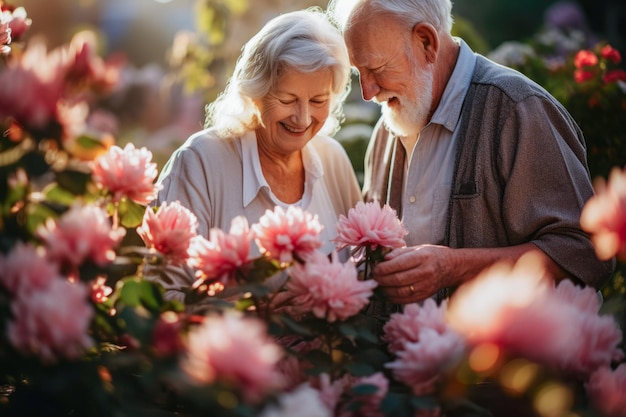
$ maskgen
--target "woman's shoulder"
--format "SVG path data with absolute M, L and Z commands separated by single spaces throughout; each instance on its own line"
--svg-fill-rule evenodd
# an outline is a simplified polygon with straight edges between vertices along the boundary
M 178 150 L 189 150 L 204 151 L 209 150 L 213 152 L 217 152 L 221 149 L 225 150 L 234 148 L 238 139 L 230 137 L 228 138 L 220 137 L 213 128 L 208 128 L 197 132 L 191 135 Z

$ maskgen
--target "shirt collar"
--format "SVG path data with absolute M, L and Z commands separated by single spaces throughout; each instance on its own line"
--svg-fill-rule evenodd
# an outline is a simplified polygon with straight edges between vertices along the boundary
M 259 157 L 256 136 L 254 130 L 246 133 L 240 138 L 243 169 L 243 204 L 245 208 L 253 201 L 261 190 L 265 190 L 273 199 L 275 199 L 267 182 L 263 175 Z M 316 180 L 322 177 L 324 173 L 321 159 L 310 141 L 302 150 L 304 168 L 305 170 L 305 191 L 301 203 L 305 208 L 310 203 L 313 191 L 313 186 Z M 277 204 L 281 203 L 276 200 Z
M 454 130 L 460 118 L 463 103 L 471 82 L 476 61 L 476 56 L 466 43 L 461 38 L 455 38 L 460 46 L 460 52 L 454 69 L 445 89 L 438 107 L 432 117 L 430 122 L 442 125 L 450 131 Z

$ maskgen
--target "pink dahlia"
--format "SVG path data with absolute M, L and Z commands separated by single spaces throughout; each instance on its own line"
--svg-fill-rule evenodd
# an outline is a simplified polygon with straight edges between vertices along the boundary
M 283 387 L 282 379 L 276 368 L 282 354 L 282 349 L 268 336 L 265 325 L 261 320 L 227 311 L 224 315 L 208 315 L 203 323 L 189 332 L 187 352 L 183 360 L 182 367 L 197 383 L 206 384 L 221 383 L 238 390 L 246 401 L 258 402 L 265 396 Z
M 261 251 L 271 258 L 283 263 L 289 263 L 294 260 L 304 260 L 322 245 L 319 236 L 323 227 L 319 222 L 317 215 L 313 215 L 295 206 L 290 206 L 286 211 L 277 205 L 273 211 L 267 210 L 257 223 L 252 226 L 256 241 Z
M 340 415 L 343 417 L 381 417 L 385 415 L 381 410 L 381 404 L 388 392 L 389 388 L 389 381 L 382 372 L 378 372 L 369 376 L 357 378 L 353 383 L 351 387 L 356 388 L 360 386 L 371 386 L 377 388 L 374 393 L 366 395 L 355 395 L 354 401 L 358 402 L 359 406 L 357 411 L 347 410 Z
M 431 328 L 426 327 L 421 329 L 418 336 L 419 342 L 406 342 L 402 349 L 396 352 L 396 359 L 384 365 L 393 372 L 394 378 L 410 387 L 415 395 L 419 395 L 431 393 L 435 390 L 435 385 L 442 375 L 458 363 L 465 351 L 466 347 L 463 337 L 457 332 L 450 329 L 444 333 L 440 333 Z
M 113 196 L 113 201 L 118 202 L 125 197 L 139 204 L 147 204 L 154 200 L 160 187 L 154 183 L 158 173 L 156 163 L 152 162 L 152 153 L 145 147 L 137 149 L 132 143 L 128 143 L 123 149 L 115 145 L 110 148 L 107 153 L 101 156 L 94 162 L 92 176 L 96 185 L 109 191 Z
M 337 237 L 333 240 L 337 245 L 337 250 L 341 250 L 352 245 L 358 248 L 367 248 L 374 250 L 379 246 L 387 248 L 399 248 L 405 246 L 404 237 L 407 233 L 406 229 L 397 216 L 396 211 L 387 205 L 381 207 L 379 203 L 374 201 L 368 203 L 358 202 L 355 207 L 350 209 L 347 217 L 341 214 L 337 226 Z
M 89 259 L 99 265 L 104 265 L 116 259 L 114 249 L 125 235 L 125 228 L 113 229 L 109 218 L 104 210 L 96 206 L 75 204 L 57 220 L 49 218 L 46 223 L 37 230 L 37 234 L 45 243 L 49 257 L 56 261 L 69 263 L 70 265 L 77 266 Z
M 170 203 L 164 202 L 155 212 L 152 208 L 148 207 L 145 212 L 141 226 L 137 228 L 137 232 L 147 246 L 154 249 L 165 256 L 168 261 L 173 264 L 181 264 L 187 261 L 189 257 L 188 251 L 192 240 L 197 234 L 198 221 L 196 217 L 190 210 L 183 206 L 177 201 Z
M 61 359 L 74 359 L 80 357 L 85 351 L 94 345 L 88 333 L 93 311 L 89 303 L 89 289 L 81 283 L 70 283 L 65 280 L 53 280 L 45 290 L 35 291 L 24 297 L 18 297 L 11 306 L 14 320 L 8 323 L 8 337 L 14 347 L 25 353 L 38 355 L 44 363 L 53 363 Z
M 626 363 L 621 363 L 614 371 L 607 367 L 602 367 L 592 374 L 589 380 L 585 385 L 585 389 L 596 408 L 601 412 L 603 417 L 626 417 Z
M 27 294 L 37 290 L 41 290 L 47 288 L 53 280 L 62 279 L 58 271 L 59 265 L 51 262 L 46 258 L 45 251 L 40 247 L 36 247 L 31 244 L 27 243 L 18 242 L 6 256 L 0 254 L 0 282 L 10 293 L 15 295 L 25 293 Z
M 590 233 L 594 244 L 597 256 L 601 259 L 608 259 L 616 255 L 620 260 L 626 260 L 626 171 L 614 167 L 610 174 L 608 184 L 601 180 L 596 183 L 596 195 L 587 201 L 582 211 L 580 220 L 581 226 L 586 232 Z
M 556 288 L 545 280 L 538 280 L 532 266 L 521 261 L 510 269 L 499 266 L 493 268 L 477 279 L 460 287 L 451 299 L 448 317 L 450 324 L 473 344 L 493 343 L 515 354 L 572 375 L 585 376 L 600 366 L 607 366 L 623 357 L 623 352 L 618 348 L 623 335 L 613 316 L 598 315 L 599 304 L 595 290 L 577 287 L 567 281 L 563 281 Z
M 356 314 L 366 305 L 373 294 L 373 290 L 378 284 L 372 280 L 362 281 L 358 279 L 357 269 L 353 263 L 349 262 L 342 264 L 333 253 L 332 260 L 318 251 L 314 253 L 305 264 L 296 264 L 291 267 L 286 287 L 288 294 L 293 297 L 292 302 L 295 312 L 302 314 L 312 311 L 315 316 L 333 322 L 337 320 L 344 320 Z
M 218 280 L 223 284 L 235 276 L 236 272 L 250 261 L 250 248 L 253 237 L 246 218 L 242 216 L 237 216 L 231 222 L 231 227 L 228 234 L 217 228 L 211 229 L 208 240 L 201 236 L 194 238 L 190 248 L 190 257 L 189 264 L 199 270 L 206 279 Z
M 415 343 L 419 341 L 419 333 L 424 328 L 431 328 L 441 334 L 445 333 L 449 327 L 446 320 L 447 301 L 444 300 L 439 307 L 433 299 L 426 299 L 422 306 L 416 303 L 409 304 L 405 306 L 402 313 L 393 313 L 383 328 L 383 340 L 388 343 L 389 349 L 393 354 L 402 349 L 406 343 L 410 342 Z

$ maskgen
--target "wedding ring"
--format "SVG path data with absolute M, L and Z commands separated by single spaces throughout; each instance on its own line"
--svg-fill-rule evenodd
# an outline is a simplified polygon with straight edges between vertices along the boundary
M 411 284 L 409 287 L 411 293 L 412 295 L 415 291 L 415 289 L 413 285 Z

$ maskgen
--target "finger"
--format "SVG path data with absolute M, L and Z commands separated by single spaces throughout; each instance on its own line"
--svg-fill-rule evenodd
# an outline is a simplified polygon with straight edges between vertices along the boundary
M 414 250 L 410 247 L 401 247 L 403 248 L 398 248 L 394 249 L 385 255 L 385 260 L 391 260 L 403 254 Z
M 421 289 L 417 288 L 413 285 L 404 285 L 406 286 L 390 287 L 381 287 L 382 292 L 388 300 L 394 303 L 399 304 L 406 304 L 421 301 L 429 297 L 429 295 L 425 294 Z

